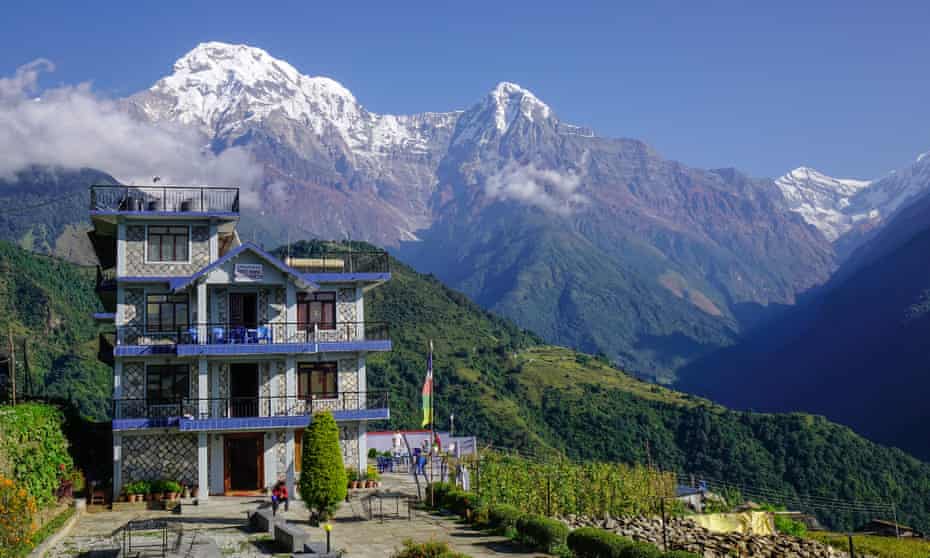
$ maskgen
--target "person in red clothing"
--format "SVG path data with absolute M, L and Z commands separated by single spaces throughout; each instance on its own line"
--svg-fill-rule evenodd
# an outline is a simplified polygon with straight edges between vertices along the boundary
M 272 505 L 273 515 L 275 515 L 280 504 L 283 502 L 285 511 L 288 511 L 289 502 L 287 486 L 283 480 L 279 480 L 272 488 Z

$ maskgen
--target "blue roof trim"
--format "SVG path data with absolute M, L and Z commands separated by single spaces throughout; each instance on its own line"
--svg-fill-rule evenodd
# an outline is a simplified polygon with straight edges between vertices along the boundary
M 185 344 L 177 346 L 177 356 L 246 355 L 279 354 L 299 354 L 333 352 L 380 351 L 390 351 L 392 347 L 392 342 L 388 340 L 380 341 L 360 341 L 313 343 L 276 343 L 262 344 L 258 343 L 230 344 Z
M 118 216 L 123 215 L 128 216 L 151 217 L 169 217 L 176 218 L 180 215 L 185 217 L 206 218 L 222 218 L 237 219 L 241 215 L 237 212 L 231 212 L 215 211 L 209 212 L 179 211 L 150 211 L 144 210 L 140 211 L 104 210 L 90 210 L 90 216 Z
M 391 272 L 383 272 L 371 273 L 306 273 L 302 276 L 310 281 L 319 283 L 356 282 L 374 282 L 387 281 L 391 280 Z
M 105 312 L 96 312 L 92 314 L 93 319 L 97 321 L 111 321 L 115 320 L 115 313 L 109 312 L 111 313 Z
M 118 431 L 135 430 L 153 428 L 177 428 L 180 422 L 178 417 L 167 417 L 163 418 L 150 418 L 128 419 L 113 419 L 112 426 L 113 431 Z
M 169 344 L 171 345 L 117 345 L 114 349 L 114 357 L 155 356 L 172 355 L 177 353 L 177 345 Z
M 332 412 L 335 420 L 340 421 L 382 420 L 386 420 L 390 419 L 390 412 L 388 408 L 374 408 L 372 409 L 367 409 L 336 411 Z
M 225 263 L 237 257 L 247 250 L 255 253 L 271 264 L 284 274 L 292 276 L 299 280 L 307 283 L 307 287 L 315 289 L 319 287 L 314 282 L 307 279 L 301 274 L 281 261 L 277 258 L 252 242 L 245 242 L 192 275 L 188 277 L 180 277 L 172 279 L 170 282 L 172 290 L 176 291 L 187 287 L 199 279 Z
M 179 428 L 182 431 L 209 430 L 264 430 L 272 428 L 305 428 L 309 423 L 309 417 L 305 414 L 296 416 L 274 417 L 252 417 L 230 418 L 200 419 L 192 419 L 184 418 L 180 419 Z
M 130 283 L 170 283 L 178 278 L 174 277 L 155 276 L 124 276 L 120 277 L 117 277 L 117 282 Z

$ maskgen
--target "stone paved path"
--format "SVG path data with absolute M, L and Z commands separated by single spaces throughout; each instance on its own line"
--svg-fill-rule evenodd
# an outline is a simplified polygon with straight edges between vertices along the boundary
M 183 529 L 186 541 L 195 537 L 207 537 L 216 543 L 209 553 L 206 546 L 181 544 L 183 552 L 174 556 L 204 557 L 214 555 L 217 548 L 223 557 L 248 558 L 268 557 L 275 554 L 269 535 L 249 533 L 246 529 L 245 512 L 256 508 L 265 499 L 244 497 L 211 497 L 210 503 L 202 506 L 184 506 L 181 514 L 155 511 L 133 512 L 109 512 L 83 515 L 60 546 L 47 554 L 46 558 L 66 558 L 100 556 L 114 556 L 113 551 L 119 548 L 121 539 L 117 531 L 131 519 L 161 518 Z M 368 505 L 357 494 L 350 502 L 342 505 L 333 521 L 332 542 L 335 549 L 345 550 L 347 558 L 388 558 L 407 539 L 418 541 L 436 540 L 449 542 L 453 548 L 475 558 L 490 558 L 506 556 L 517 558 L 529 558 L 545 555 L 520 551 L 502 537 L 486 535 L 452 519 L 418 510 L 409 521 L 406 508 L 401 504 L 401 518 L 377 519 L 378 507 L 375 503 L 375 519 L 368 520 Z M 306 510 L 301 502 L 295 502 L 283 516 L 307 530 L 314 542 L 326 540 L 322 528 L 309 526 Z M 408 475 L 385 474 L 381 490 L 414 496 L 417 487 Z M 395 509 L 393 499 L 384 503 L 384 514 L 393 513 Z

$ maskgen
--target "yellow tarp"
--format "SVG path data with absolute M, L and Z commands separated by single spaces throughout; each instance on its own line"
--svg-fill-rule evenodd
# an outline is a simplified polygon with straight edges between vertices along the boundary
M 775 535 L 773 515 L 769 512 L 751 511 L 737 513 L 698 514 L 689 517 L 700 526 L 712 532 L 719 533 L 725 533 L 736 532 L 745 534 L 764 535 Z

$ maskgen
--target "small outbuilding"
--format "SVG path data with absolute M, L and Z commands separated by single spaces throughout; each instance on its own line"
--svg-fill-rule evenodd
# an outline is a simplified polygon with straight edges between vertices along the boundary
M 914 538 L 912 537 L 922 538 L 923 534 L 910 527 L 890 521 L 878 519 L 873 519 L 856 530 L 857 533 L 879 536 L 897 537 L 895 536 Z

